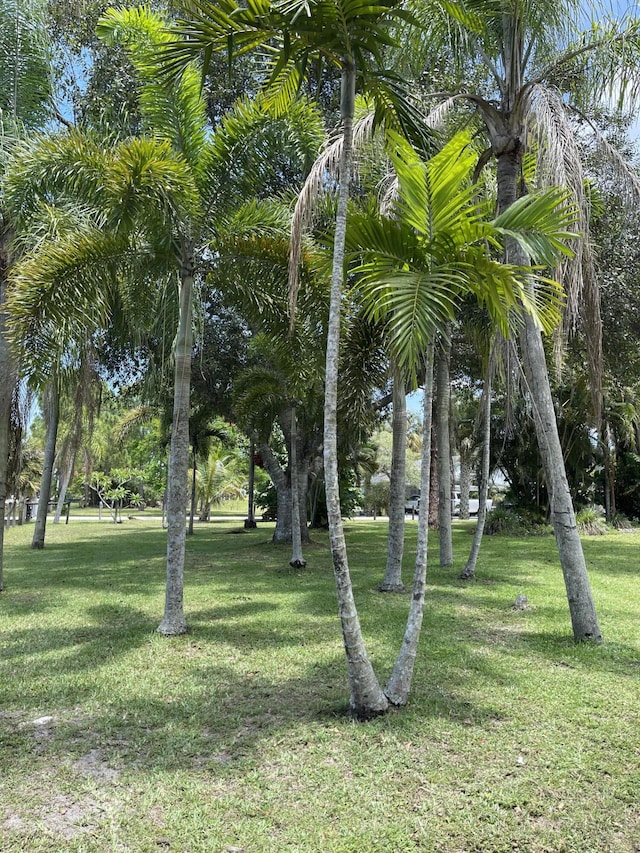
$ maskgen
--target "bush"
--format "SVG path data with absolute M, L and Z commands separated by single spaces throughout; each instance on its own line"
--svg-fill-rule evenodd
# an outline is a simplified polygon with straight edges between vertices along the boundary
M 623 513 L 615 512 L 609 521 L 609 525 L 615 529 L 621 531 L 629 532 L 634 530 L 634 523 Z
M 576 515 L 576 521 L 579 532 L 588 535 L 605 535 L 608 531 L 608 527 L 605 520 L 602 515 L 601 511 L 595 507 L 583 507 Z
M 484 532 L 488 535 L 496 535 L 503 534 L 519 536 L 536 535 L 544 535 L 550 532 L 550 527 L 538 514 L 500 505 L 488 512 Z

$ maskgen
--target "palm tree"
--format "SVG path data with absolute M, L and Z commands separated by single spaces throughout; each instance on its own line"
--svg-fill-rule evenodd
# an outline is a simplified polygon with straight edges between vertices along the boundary
M 245 495 L 242 487 L 244 476 L 239 469 L 240 460 L 237 456 L 231 453 L 224 454 L 218 442 L 213 442 L 210 447 L 208 455 L 202 460 L 197 469 L 196 480 L 196 492 L 200 507 L 200 521 L 209 521 L 211 506 L 227 499 L 236 499 Z
M 583 31 L 584 9 L 580 3 L 538 1 L 524 5 L 514 0 L 493 4 L 474 0 L 454 5 L 430 0 L 422 5 L 428 42 L 446 47 L 461 82 L 459 91 L 438 94 L 467 102 L 474 108 L 485 129 L 490 146 L 481 162 L 496 161 L 499 212 L 504 213 L 514 204 L 531 175 L 524 162 L 532 151 L 537 156 L 537 180 L 570 186 L 579 204 L 578 230 L 588 235 L 588 214 L 578 147 L 569 118 L 569 109 L 575 105 L 582 114 L 600 103 L 601 97 L 618 89 L 619 100 L 636 92 L 640 65 L 637 45 L 640 23 L 635 19 L 608 20 Z M 575 519 L 558 433 L 541 334 L 527 314 L 520 340 L 524 365 L 534 410 L 536 429 L 551 498 L 551 516 L 560 555 L 575 640 L 601 640 L 601 636 Z M 587 238 L 575 243 L 575 262 L 562 273 L 568 292 L 568 305 L 575 317 L 581 292 L 592 309 L 589 322 L 597 334 L 591 337 L 592 372 L 597 390 L 600 370 L 599 311 L 593 275 L 581 276 L 592 267 Z M 512 264 L 526 264 L 530 256 L 526 249 L 508 240 L 505 255 Z M 467 69 L 470 61 L 486 75 L 477 88 L 469 88 Z M 600 408 L 599 394 L 596 390 L 596 410 Z
M 19 274 L 20 292 L 14 301 L 15 314 L 23 318 L 24 340 L 37 336 L 40 348 L 58 325 L 77 335 L 105 322 L 110 310 L 109 297 L 121 288 L 117 301 L 132 314 L 131 326 L 153 315 L 157 281 L 177 283 L 178 318 L 174 349 L 174 396 L 169 471 L 166 610 L 158 631 L 169 636 L 187 631 L 183 605 L 183 580 L 188 490 L 189 413 L 194 287 L 208 242 L 215 233 L 215 218 L 243 199 L 255 179 L 276 166 L 273 160 L 253 154 L 252 140 L 260 140 L 274 121 L 260 103 L 240 102 L 212 136 L 208 129 L 204 102 L 195 68 L 187 68 L 180 82 L 168 87 L 159 82 L 157 53 L 170 38 L 162 20 L 146 10 L 130 9 L 110 12 L 101 22 L 98 33 L 112 44 L 125 46 L 133 59 L 141 84 L 140 104 L 148 137 L 126 140 L 107 148 L 76 132 L 41 143 L 35 152 L 22 152 L 14 174 L 14 202 L 17 210 L 31 209 L 39 182 L 54 175 L 62 197 L 83 198 L 91 211 L 87 227 L 66 238 L 64 244 L 45 246 Z M 297 157 L 309 156 L 304 146 L 316 140 L 300 133 L 297 138 Z M 281 120 L 281 140 L 290 132 L 286 120 Z M 245 170 L 247 161 L 260 166 L 253 175 Z M 135 296 L 121 287 L 127 282 L 136 284 Z M 294 119 L 301 123 L 308 117 L 299 111 Z
M 356 717 L 371 716 L 384 711 L 388 704 L 375 676 L 366 651 L 352 592 L 340 507 L 337 439 L 338 375 L 341 309 L 344 274 L 344 253 L 352 160 L 353 126 L 357 83 L 363 78 L 380 95 L 378 111 L 391 118 L 390 103 L 395 105 L 396 124 L 406 124 L 406 105 L 398 99 L 381 74 L 381 50 L 391 43 L 390 27 L 406 15 L 399 0 L 385 0 L 373 7 L 362 0 L 354 2 L 319 0 L 311 5 L 305 0 L 293 2 L 260 2 L 245 9 L 231 0 L 214 3 L 198 0 L 189 4 L 191 19 L 180 26 L 184 42 L 175 44 L 167 53 L 167 66 L 178 68 L 196 52 L 211 56 L 212 50 L 229 50 L 239 53 L 276 39 L 277 48 L 271 72 L 271 98 L 280 104 L 297 90 L 309 58 L 319 57 L 341 73 L 340 113 L 343 139 L 340 160 L 338 201 L 335 222 L 329 317 L 326 352 L 324 424 L 324 474 L 331 547 L 351 693 L 351 710 Z M 295 292 L 297 266 L 295 253 L 292 260 L 292 288 Z
M 0 7 L 0 132 L 2 139 L 0 147 L 0 171 L 4 177 L 8 149 L 21 135 L 42 126 L 50 114 L 51 76 L 50 54 L 46 26 L 46 4 L 40 0 L 8 0 Z M 4 586 L 3 564 L 4 520 L 10 439 L 10 423 L 13 394 L 17 373 L 17 366 L 8 345 L 6 303 L 8 292 L 8 275 L 15 256 L 13 245 L 14 225 L 6 210 L 4 203 L 0 202 L 0 529 L 0 592 Z
M 532 269 L 507 266 L 489 257 L 486 247 L 509 235 L 528 246 L 536 243 L 540 261 L 548 262 L 555 251 L 562 251 L 562 239 L 572 236 L 567 227 L 572 212 L 561 209 L 562 194 L 553 190 L 543 195 L 521 199 L 512 220 L 506 213 L 490 222 L 482 218 L 483 209 L 469 180 L 476 159 L 467 136 L 458 136 L 425 165 L 405 142 L 398 137 L 392 159 L 399 181 L 392 216 L 354 216 L 347 246 L 362 262 L 355 270 L 372 317 L 387 320 L 394 356 L 403 369 L 415 375 L 421 353 L 432 351 L 434 334 L 452 317 L 456 301 L 465 295 L 474 293 L 505 333 L 523 301 L 538 323 L 548 328 L 559 318 L 557 296 L 551 282 L 544 283 L 540 292 L 528 287 Z M 423 441 L 423 464 L 419 526 L 419 545 L 409 616 L 401 651 L 385 691 L 391 703 L 406 703 L 422 620 L 426 571 L 426 548 L 429 482 L 432 355 L 428 356 Z

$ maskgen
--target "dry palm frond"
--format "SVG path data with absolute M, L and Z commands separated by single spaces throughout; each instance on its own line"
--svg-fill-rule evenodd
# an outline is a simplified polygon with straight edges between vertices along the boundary
M 299 275 L 303 238 L 312 223 L 318 198 L 328 186 L 337 186 L 340 179 L 339 169 L 344 140 L 342 134 L 331 141 L 314 163 L 296 201 L 291 226 L 291 243 L 289 263 L 289 305 L 292 322 L 295 312 L 299 287 Z M 364 144 L 370 140 L 373 134 L 375 118 L 375 114 L 372 110 L 355 123 L 353 132 L 354 164 L 357 168 L 357 154 Z
M 578 140 L 560 92 L 543 86 L 534 86 L 530 93 L 532 122 L 529 128 L 537 154 L 537 183 L 542 186 L 557 185 L 566 187 L 571 191 L 577 215 L 575 229 L 583 236 L 572 241 L 573 257 L 564 259 L 554 275 L 563 284 L 566 296 L 566 304 L 561 331 L 556 340 L 556 366 L 559 371 L 568 336 L 575 330 L 580 321 L 583 326 L 586 340 L 595 420 L 599 423 L 602 401 L 602 321 L 595 263 L 590 241 L 588 237 L 591 208 Z

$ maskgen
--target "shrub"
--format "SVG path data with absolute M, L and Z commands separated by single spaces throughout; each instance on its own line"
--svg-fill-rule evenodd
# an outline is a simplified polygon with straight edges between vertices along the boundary
M 605 535 L 608 531 L 608 527 L 600 511 L 595 506 L 582 508 L 576 515 L 576 523 L 580 532 L 587 535 Z
M 609 521 L 609 525 L 615 529 L 620 531 L 631 532 L 634 528 L 634 524 L 625 514 L 616 512 L 613 515 Z
M 536 514 L 526 511 L 500 505 L 488 512 L 484 532 L 488 535 L 496 535 L 503 534 L 520 536 L 535 535 L 544 535 L 550 532 L 550 526 Z

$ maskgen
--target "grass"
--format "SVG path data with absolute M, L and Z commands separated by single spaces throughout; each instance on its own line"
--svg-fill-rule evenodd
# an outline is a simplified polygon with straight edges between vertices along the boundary
M 288 568 L 289 550 L 271 545 L 269 524 L 239 536 L 229 521 L 199 527 L 188 545 L 185 598 L 190 634 L 169 641 L 154 632 L 162 614 L 164 587 L 164 536 L 155 519 L 112 524 L 72 523 L 48 528 L 45 551 L 29 550 L 31 526 L 6 531 L 5 590 L 0 596 L 0 850 L 4 853 L 148 851 L 304 851 L 308 853 L 561 851 L 623 853 L 640 850 L 639 615 L 637 555 L 640 534 L 612 534 L 584 542 L 605 641 L 603 647 L 574 646 L 553 539 L 492 537 L 484 542 L 475 584 L 456 581 L 470 545 L 469 524 L 456 524 L 454 568 L 437 568 L 437 549 L 432 551 L 424 634 L 410 706 L 363 725 L 347 719 L 345 670 L 326 535 L 315 532 L 303 572 Z M 347 524 L 353 580 L 370 654 L 382 679 L 389 672 L 402 636 L 408 596 L 383 596 L 376 592 L 383 570 L 386 524 L 360 521 Z M 416 524 L 407 521 L 406 576 L 410 576 Z M 527 594 L 530 610 L 511 609 L 517 594 Z

